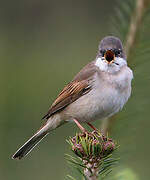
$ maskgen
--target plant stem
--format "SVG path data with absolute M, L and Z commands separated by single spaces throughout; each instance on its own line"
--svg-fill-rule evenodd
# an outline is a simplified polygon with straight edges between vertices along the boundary
M 95 165 L 93 165 L 89 163 L 86 165 L 88 167 L 84 169 L 84 174 L 88 180 L 97 180 L 98 178 L 98 168 L 94 168 L 93 166 Z
M 145 5 L 145 0 L 137 0 L 136 3 L 136 7 L 131 19 L 131 23 L 130 24 L 128 33 L 125 47 L 125 51 L 127 56 L 127 58 L 130 54 L 131 49 L 133 48 L 136 40 L 136 36 L 137 34 L 142 21 L 143 13 L 144 15 Z

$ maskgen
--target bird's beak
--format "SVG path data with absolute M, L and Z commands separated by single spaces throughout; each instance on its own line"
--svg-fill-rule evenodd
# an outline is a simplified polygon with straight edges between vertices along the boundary
M 113 63 L 115 58 L 115 53 L 111 50 L 107 50 L 104 55 L 105 61 L 109 64 Z

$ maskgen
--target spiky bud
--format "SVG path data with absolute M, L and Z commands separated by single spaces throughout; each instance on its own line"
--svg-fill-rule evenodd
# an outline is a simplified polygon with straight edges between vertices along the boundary
M 115 143 L 109 138 L 103 135 L 100 132 L 96 131 L 92 131 L 94 132 L 90 132 L 80 133 L 76 134 L 76 136 L 69 139 L 69 143 L 71 144 L 72 150 L 73 152 L 83 160 L 89 161 L 95 163 L 96 163 L 106 156 L 112 153 L 112 152 L 115 148 Z

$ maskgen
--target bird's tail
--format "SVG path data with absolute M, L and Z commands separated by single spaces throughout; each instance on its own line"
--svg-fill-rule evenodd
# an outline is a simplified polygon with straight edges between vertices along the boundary
M 42 129 L 40 130 L 29 139 L 24 145 L 20 147 L 12 157 L 14 159 L 20 159 L 27 155 L 44 137 L 49 133 L 47 131 L 43 131 L 43 129 Z
M 54 129 L 59 126 L 60 126 L 61 122 L 59 118 L 58 119 L 56 115 L 55 117 L 57 118 L 49 119 L 47 122 L 43 127 L 41 127 L 39 131 L 36 131 L 38 132 L 34 134 L 24 145 L 20 147 L 12 157 L 12 159 L 20 159 L 27 155 L 45 136 L 46 138 L 46 136 L 49 132 L 49 131 Z

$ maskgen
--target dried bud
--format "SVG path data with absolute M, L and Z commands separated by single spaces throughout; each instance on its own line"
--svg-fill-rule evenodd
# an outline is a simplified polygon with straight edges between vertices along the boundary
M 111 141 L 108 141 L 104 143 L 103 146 L 103 152 L 105 156 L 106 156 L 112 153 L 115 148 L 115 143 Z
M 103 135 L 100 132 L 96 131 L 92 131 L 94 132 L 79 133 L 74 137 L 69 139 L 69 142 L 71 146 L 73 152 L 79 157 L 83 160 L 87 160 L 89 162 L 96 162 L 96 163 L 106 156 L 112 153 L 112 152 L 115 148 L 115 144 L 112 140 L 107 137 Z

